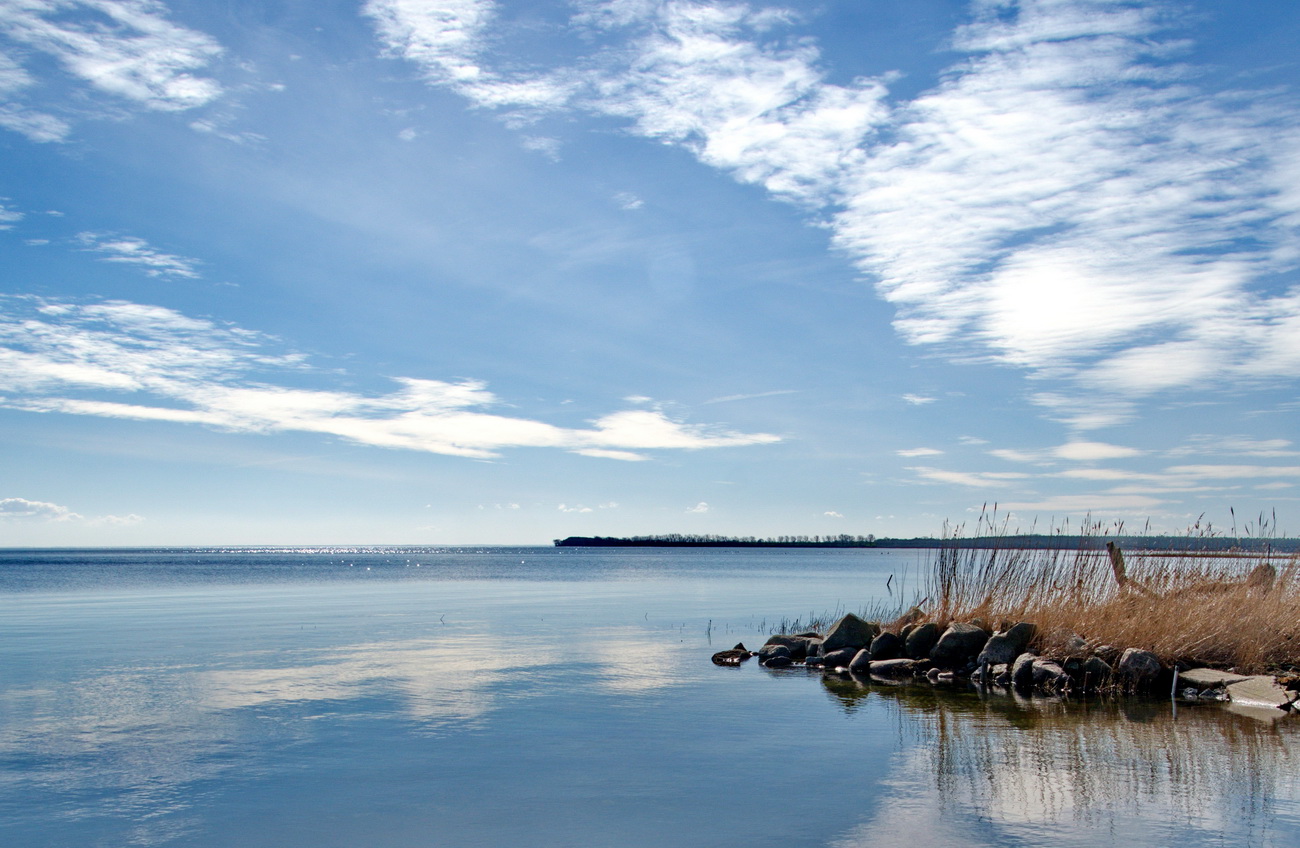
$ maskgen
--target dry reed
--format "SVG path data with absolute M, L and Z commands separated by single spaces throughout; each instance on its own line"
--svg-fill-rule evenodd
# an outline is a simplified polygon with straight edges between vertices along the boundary
M 1074 635 L 1084 637 L 1089 647 L 1140 648 L 1154 652 L 1164 660 L 1235 668 L 1246 673 L 1300 665 L 1300 558 L 1270 558 L 1267 553 L 1202 554 L 1177 552 L 1126 551 L 1126 585 L 1119 584 L 1109 555 L 1094 544 L 1070 551 L 999 547 L 975 549 L 959 545 L 964 527 L 945 528 L 945 542 L 933 562 L 925 618 L 938 622 L 982 620 L 990 625 L 1027 620 L 1039 626 L 1036 647 L 1043 651 L 1067 655 Z M 1078 533 L 1063 527 L 1058 533 L 1098 541 L 1123 527 L 1108 528 L 1088 520 Z M 1007 536 L 1005 520 L 999 524 L 995 512 L 981 515 L 977 536 Z M 1196 524 L 1189 532 L 1207 535 L 1214 531 Z

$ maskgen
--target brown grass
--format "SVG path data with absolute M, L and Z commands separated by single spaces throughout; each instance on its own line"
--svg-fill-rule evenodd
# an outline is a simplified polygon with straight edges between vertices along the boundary
M 1106 550 L 1053 551 L 1006 548 L 979 550 L 956 547 L 962 527 L 946 533 L 947 545 L 937 552 L 930 579 L 926 618 L 940 622 L 981 619 L 992 625 L 1027 620 L 1038 625 L 1037 648 L 1062 653 L 1073 635 L 1083 636 L 1090 646 L 1134 647 L 1153 651 L 1163 660 L 1231 667 L 1243 672 L 1259 672 L 1279 667 L 1300 665 L 1300 558 L 1269 557 L 1264 554 L 1213 554 L 1125 551 L 1128 585 L 1120 588 Z M 1270 565 L 1276 575 L 1271 586 L 1249 585 L 1246 577 L 1260 565 Z M 982 516 L 979 536 L 1007 529 L 989 517 Z M 1081 535 L 1105 538 L 1105 528 L 1088 522 Z

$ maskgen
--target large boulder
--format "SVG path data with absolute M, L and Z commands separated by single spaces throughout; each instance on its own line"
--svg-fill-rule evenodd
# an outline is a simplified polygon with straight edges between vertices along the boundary
M 898 635 L 885 631 L 874 638 L 869 648 L 871 659 L 877 661 L 895 659 L 902 656 L 904 647 L 903 641 Z
M 936 667 L 943 669 L 959 669 L 968 665 L 981 651 L 989 637 L 986 631 L 974 624 L 954 622 L 943 633 L 930 652 L 930 657 Z
M 1158 657 L 1153 652 L 1134 648 L 1128 648 L 1122 653 L 1115 670 L 1117 675 L 1132 683 L 1141 685 L 1155 679 L 1161 674 L 1163 667 Z
M 932 622 L 927 622 L 916 627 L 909 632 L 905 640 L 905 647 L 904 652 L 907 657 L 913 659 L 921 659 L 929 657 L 941 634 L 938 625 Z
M 1093 656 L 1084 661 L 1080 669 L 1080 682 L 1083 689 L 1091 691 L 1109 684 L 1113 671 L 1109 664 L 1099 657 Z
M 843 648 L 862 648 L 868 646 L 873 640 L 879 631 L 878 626 L 868 622 L 850 612 L 835 622 L 827 632 L 822 644 L 822 651 L 826 653 Z

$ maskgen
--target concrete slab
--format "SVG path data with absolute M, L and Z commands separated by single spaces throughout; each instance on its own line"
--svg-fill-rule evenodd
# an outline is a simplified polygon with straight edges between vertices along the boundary
M 1250 676 L 1208 668 L 1195 668 L 1179 672 L 1179 686 L 1193 686 L 1199 689 L 1215 688 L 1248 680 Z
M 1295 714 L 1294 710 L 1289 712 L 1279 708 L 1292 700 L 1295 695 L 1278 684 L 1272 675 L 1256 675 L 1234 683 L 1227 684 L 1226 689 L 1231 700 L 1224 707 L 1236 713 L 1271 722 Z

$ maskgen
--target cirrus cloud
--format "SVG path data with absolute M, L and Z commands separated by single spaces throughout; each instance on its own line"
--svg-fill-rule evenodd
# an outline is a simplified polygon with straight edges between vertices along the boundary
M 392 378 L 398 389 L 382 395 L 276 384 L 263 373 L 309 372 L 301 356 L 268 352 L 276 340 L 234 326 L 188 317 L 167 308 L 116 301 L 86 304 L 9 297 L 0 302 L 0 405 L 25 411 L 198 424 L 240 433 L 307 432 L 340 438 L 358 444 L 483 459 L 496 458 L 506 448 L 545 447 L 618 460 L 643 460 L 647 450 L 691 450 L 775 443 L 781 438 L 773 434 L 732 432 L 719 427 L 687 424 L 657 410 L 637 409 L 612 412 L 576 428 L 487 411 L 502 404 L 481 381 L 466 379 L 453 382 L 405 377 Z

